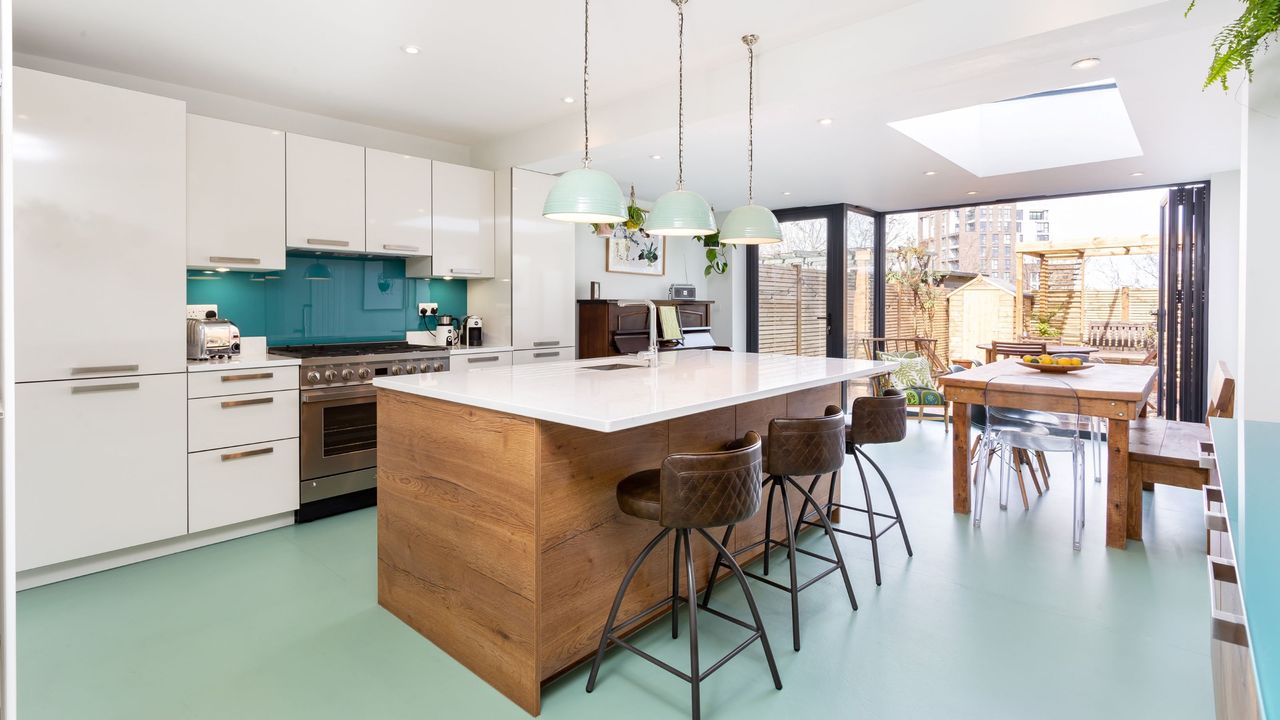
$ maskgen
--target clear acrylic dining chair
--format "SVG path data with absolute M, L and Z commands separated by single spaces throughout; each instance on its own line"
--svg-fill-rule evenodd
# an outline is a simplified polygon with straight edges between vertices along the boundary
M 1103 458 L 1106 454 L 1104 447 L 1107 427 L 1107 422 L 1105 418 L 1088 416 L 1087 419 L 1092 451 L 1095 483 L 1102 483 L 1102 472 Z M 1099 357 L 1094 357 L 1090 354 L 1078 353 L 1059 353 L 1052 356 L 1054 358 L 1074 358 L 1086 363 L 1091 363 L 1096 365 L 1105 364 L 1104 360 Z
M 1081 421 L 1079 396 L 1069 384 L 1059 379 L 1045 376 L 1008 375 L 991 378 L 984 387 L 984 404 L 987 415 L 987 424 L 978 449 L 972 489 L 973 505 L 972 509 L 974 528 L 981 527 L 990 456 L 1000 457 L 1000 507 L 1007 510 L 1010 486 L 1010 471 L 1016 450 L 1050 453 L 1070 452 L 1072 458 L 1073 496 L 1073 549 L 1080 550 L 1084 523 L 1085 460 L 1084 443 L 1080 435 Z M 1001 404 L 1002 392 L 1015 385 L 1024 386 L 1029 384 L 1042 385 L 1046 393 L 1057 395 L 1066 401 L 1067 412 L 1045 413 L 1041 421 L 1027 420 L 1037 414 L 1023 411 L 1011 412 L 1007 402 Z

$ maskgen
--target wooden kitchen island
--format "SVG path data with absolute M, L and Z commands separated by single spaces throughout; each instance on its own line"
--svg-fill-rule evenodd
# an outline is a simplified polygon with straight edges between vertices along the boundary
M 378 379 L 378 602 L 531 714 L 539 714 L 541 687 L 592 654 L 623 573 L 659 528 L 621 513 L 615 500 L 615 485 L 631 472 L 658 467 L 669 453 L 714 450 L 751 429 L 764 434 L 771 418 L 818 416 L 828 404 L 840 404 L 843 381 L 885 373 L 895 366 L 879 362 L 708 351 L 661 353 L 658 367 L 590 368 L 635 360 L 615 358 Z M 622 615 L 639 611 L 669 593 L 670 539 L 641 570 L 628 592 Z M 763 511 L 734 532 L 733 545 L 742 548 L 763 536 Z M 713 557 L 709 547 L 695 543 L 699 577 L 705 577 Z M 785 520 L 778 512 L 774 537 L 783 537 Z

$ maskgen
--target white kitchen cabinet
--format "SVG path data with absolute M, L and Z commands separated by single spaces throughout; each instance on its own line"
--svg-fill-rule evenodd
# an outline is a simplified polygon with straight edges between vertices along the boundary
M 431 275 L 439 277 L 449 276 L 460 278 L 493 278 L 495 269 L 495 228 L 494 175 L 491 171 L 439 162 L 434 162 L 432 188 L 433 207 Z
M 296 390 L 299 386 L 299 373 L 296 364 L 274 367 L 240 367 L 210 370 L 191 371 L 188 381 L 188 399 L 256 393 L 266 393 L 284 390 Z
M 363 252 L 365 248 L 365 149 L 360 146 L 288 133 L 286 137 L 286 232 L 288 247 L 335 252 Z
M 187 265 L 194 268 L 283 269 L 285 264 L 285 137 L 282 131 L 194 115 L 187 115 Z
M 16 391 L 16 412 L 22 418 L 16 427 L 17 570 L 22 571 L 183 535 L 187 530 L 186 373 L 133 377 L 18 384 Z
M 14 223 L 16 380 L 23 382 L 98 376 L 179 372 L 185 371 L 186 157 L 186 115 L 184 102 L 27 69 L 14 68 Z
M 512 353 L 512 365 L 524 365 L 570 361 L 575 359 L 575 347 L 561 347 L 542 349 L 517 350 Z
M 192 453 L 188 457 L 189 479 L 189 530 L 193 533 L 295 510 L 299 507 L 298 442 L 295 438 Z
M 518 350 L 573 346 L 575 342 L 576 314 L 575 287 L 575 224 L 546 220 L 542 215 L 543 202 L 557 180 L 555 176 L 519 169 L 512 169 L 511 285 L 513 314 L 512 345 Z
M 193 399 L 188 402 L 188 451 L 201 451 L 250 443 L 299 436 L 299 391 L 295 390 Z
M 366 249 L 368 253 L 406 256 L 429 256 L 432 252 L 432 162 L 427 159 L 373 149 L 365 149 L 365 181 Z
M 496 367 L 511 367 L 513 359 L 511 351 L 499 351 L 501 352 L 453 354 L 450 358 L 450 371 L 461 370 L 462 371 Z

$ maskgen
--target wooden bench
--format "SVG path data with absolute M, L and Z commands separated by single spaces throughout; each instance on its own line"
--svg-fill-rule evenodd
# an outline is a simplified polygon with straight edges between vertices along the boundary
M 1198 490 L 1209 481 L 1208 470 L 1200 466 L 1201 445 L 1211 441 L 1208 424 L 1168 420 L 1162 417 L 1138 418 L 1130 424 L 1130 460 L 1129 473 L 1132 482 L 1140 481 L 1144 490 L 1152 490 L 1156 483 Z M 1215 369 L 1211 383 L 1211 398 L 1207 417 L 1232 417 L 1234 409 L 1235 382 L 1225 364 L 1220 361 Z

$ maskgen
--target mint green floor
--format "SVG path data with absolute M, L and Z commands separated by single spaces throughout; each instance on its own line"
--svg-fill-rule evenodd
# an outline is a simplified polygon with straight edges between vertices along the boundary
M 1056 460 L 1058 483 L 1025 514 L 1017 500 L 1008 513 L 998 511 L 993 488 L 981 531 L 951 512 L 949 447 L 939 424 L 912 425 L 907 442 L 873 450 L 891 475 L 903 506 L 917 555 L 908 560 L 895 533 L 885 535 L 884 586 L 875 588 L 867 543 L 842 539 L 862 609 L 851 613 L 837 577 L 821 582 L 802 595 L 803 652 L 790 650 L 787 595 L 759 585 L 755 591 L 775 646 L 785 690 L 773 690 L 759 649 L 749 649 L 703 684 L 703 711 L 708 720 L 818 716 L 905 718 L 1207 718 L 1212 716 L 1203 541 L 1197 494 L 1166 487 L 1146 496 L 1146 541 L 1121 552 L 1105 548 L 1103 488 L 1090 482 L 1084 551 L 1071 552 L 1068 468 Z M 130 719 L 522 718 L 526 714 L 375 604 L 375 513 L 371 510 L 270 532 L 18 594 L 18 707 L 23 720 Z M 585 667 L 574 671 L 546 691 L 543 718 L 687 718 L 688 685 L 622 651 L 609 655 L 596 692 L 584 694 Z M 688 660 L 686 640 L 672 641 L 663 622 L 643 632 L 637 642 L 680 667 Z M 701 622 L 704 657 L 735 644 L 742 630 L 706 615 Z M 744 611 L 740 592 L 725 585 L 717 595 L 720 608 Z M 805 541 L 816 549 L 825 539 L 813 535 Z

